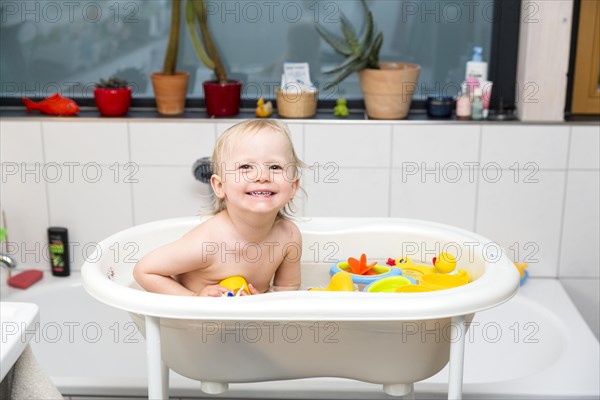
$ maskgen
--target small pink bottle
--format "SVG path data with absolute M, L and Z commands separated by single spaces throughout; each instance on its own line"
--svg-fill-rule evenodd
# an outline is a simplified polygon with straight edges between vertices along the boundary
M 462 87 L 462 91 L 457 99 L 456 104 L 456 115 L 457 119 L 462 120 L 471 120 L 471 101 L 467 84 L 463 82 Z

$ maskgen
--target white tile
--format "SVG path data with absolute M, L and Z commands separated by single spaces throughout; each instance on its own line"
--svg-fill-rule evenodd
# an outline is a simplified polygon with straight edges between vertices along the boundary
M 82 165 L 89 163 L 96 163 L 106 165 L 111 165 L 117 163 L 123 164 L 129 162 L 129 151 L 127 122 L 43 122 L 42 127 L 46 162 L 55 162 L 60 163 L 73 162 Z
M 131 198 L 131 187 L 132 183 L 128 183 L 124 175 L 115 180 L 115 172 L 106 166 L 101 168 L 99 173 L 92 179 L 91 173 L 86 176 L 76 175 L 72 182 L 67 179 L 61 179 L 55 183 L 47 183 L 49 202 L 50 225 L 66 227 L 69 231 L 69 240 L 73 246 L 73 257 L 72 269 L 79 269 L 85 258 L 91 254 L 96 243 L 115 233 L 133 225 Z
M 210 190 L 208 185 L 195 180 L 189 168 L 183 167 L 159 167 L 141 166 L 139 173 L 139 182 L 132 185 L 133 193 L 134 220 L 136 225 L 143 223 L 163 219 L 198 215 L 204 205 L 208 205 Z
M 497 163 L 503 168 L 523 168 L 527 163 L 532 163 L 542 169 L 565 169 L 567 165 L 567 155 L 569 131 L 569 127 L 565 125 L 502 125 L 484 125 L 482 129 L 482 141 L 481 160 L 482 166 L 491 163 Z
M 5 163 L 9 162 L 14 163 L 43 163 L 43 153 L 41 127 L 41 122 L 35 122 L 2 120 L 0 123 L 0 162 Z
M 305 152 L 306 162 L 312 165 L 316 163 L 323 165 L 327 163 L 334 163 L 342 167 L 358 168 L 385 167 L 390 167 L 391 143 L 391 126 L 386 124 L 380 125 L 370 125 L 362 124 L 305 124 Z
M 459 164 L 463 168 L 465 163 L 477 163 L 479 159 L 480 125 L 394 125 L 392 141 L 393 148 L 392 157 L 392 166 L 396 168 L 402 167 L 402 163 L 423 164 L 432 165 L 436 163 L 445 164 Z
M 571 131 L 571 142 L 569 160 L 569 169 L 600 169 L 600 125 L 595 126 L 572 126 Z
M 0 193 L 0 204 L 6 215 L 6 223 L 8 235 L 6 252 L 17 261 L 19 268 L 49 268 L 49 260 L 44 247 L 47 243 L 46 229 L 49 225 L 48 206 L 44 182 L 33 175 L 26 175 L 24 180 L 21 176 L 10 176 L 2 181 Z
M 504 248 L 510 258 L 516 261 L 529 263 L 529 271 L 532 276 L 557 277 L 560 230 L 565 173 L 561 171 L 539 171 L 537 183 L 515 183 L 512 176 L 503 177 L 495 183 L 480 178 L 476 222 L 476 231 Z
M 186 166 L 190 168 L 197 159 L 202 157 L 211 156 L 214 147 L 215 139 L 214 135 L 215 127 L 213 123 L 175 122 L 166 123 L 156 122 L 130 122 L 129 127 L 131 138 L 131 161 L 143 165 L 157 165 Z
M 600 171 L 568 171 L 567 191 L 565 205 L 561 253 L 560 260 L 560 277 L 600 277 Z
M 460 227 L 472 231 L 475 227 L 475 208 L 477 181 L 475 174 L 458 169 L 445 171 L 440 171 L 438 175 L 426 174 L 410 174 L 400 169 L 393 169 L 392 173 L 391 194 L 391 217 L 397 217 L 428 220 Z
M 597 339 L 600 338 L 600 280 L 587 278 L 571 279 L 561 278 L 560 281 L 563 285 L 584 319 L 595 335 Z
M 375 169 L 363 168 L 359 169 L 345 168 L 338 169 L 334 168 L 326 169 L 321 168 L 318 172 L 313 171 L 313 175 L 305 175 L 305 185 L 308 196 L 305 207 L 305 216 L 310 217 L 324 216 L 333 217 L 385 217 L 389 216 L 388 210 L 389 206 L 389 169 Z

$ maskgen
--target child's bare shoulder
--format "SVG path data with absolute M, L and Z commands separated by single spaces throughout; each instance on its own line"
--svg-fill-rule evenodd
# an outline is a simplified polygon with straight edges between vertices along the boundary
M 295 241 L 300 242 L 301 240 L 301 234 L 299 229 L 295 223 L 289 220 L 285 219 L 279 219 L 276 224 L 276 228 L 278 229 L 278 234 L 283 236 L 291 241 Z
M 200 224 L 185 234 L 183 238 L 187 240 L 200 241 L 219 241 L 228 230 L 229 225 L 225 219 L 219 214 L 218 214 Z

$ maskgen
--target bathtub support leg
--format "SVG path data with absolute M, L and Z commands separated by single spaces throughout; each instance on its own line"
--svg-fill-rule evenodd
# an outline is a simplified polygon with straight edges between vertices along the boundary
M 463 370 L 464 368 L 464 354 L 466 338 L 466 332 L 465 315 L 451 317 L 451 329 L 450 336 L 453 340 L 450 345 L 449 372 L 448 399 L 454 400 L 458 400 L 462 399 Z
M 161 352 L 160 329 L 160 317 L 147 316 L 145 317 L 146 339 L 147 365 L 148 371 L 148 395 L 149 399 L 168 399 L 168 386 L 169 371 L 162 358 Z
M 383 391 L 387 394 L 391 396 L 409 396 L 403 398 L 407 399 L 411 398 L 414 399 L 414 387 L 413 383 L 405 384 L 402 383 L 398 384 L 383 384 Z

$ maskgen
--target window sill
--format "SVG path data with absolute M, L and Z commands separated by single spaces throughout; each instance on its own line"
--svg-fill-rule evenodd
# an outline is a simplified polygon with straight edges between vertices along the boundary
M 38 112 L 27 112 L 21 107 L 0 107 L 0 119 L 41 120 L 66 121 L 71 120 L 84 121 L 93 120 L 113 121 L 130 120 L 137 120 L 141 121 L 148 120 L 179 121 L 202 120 L 216 122 L 224 122 L 255 118 L 254 109 L 241 109 L 240 114 L 230 117 L 208 117 L 204 109 L 189 109 L 183 114 L 175 116 L 166 116 L 159 114 L 152 108 L 132 108 L 127 115 L 120 117 L 103 117 L 95 107 L 82 107 L 78 115 L 74 116 L 54 116 L 42 114 Z M 528 121 L 524 122 L 516 120 L 504 121 L 489 120 L 471 121 L 458 120 L 454 117 L 447 119 L 430 119 L 424 111 L 411 112 L 407 118 L 402 120 L 377 120 L 369 119 L 364 111 L 356 110 L 351 110 L 349 116 L 345 118 L 333 117 L 331 110 L 320 109 L 313 118 L 301 119 L 284 119 L 293 123 L 321 123 L 326 122 L 335 123 L 406 124 L 513 124 L 556 125 L 566 123 L 592 123 L 598 119 L 572 119 L 562 122 Z M 279 118 L 278 113 L 274 112 L 271 118 Z

